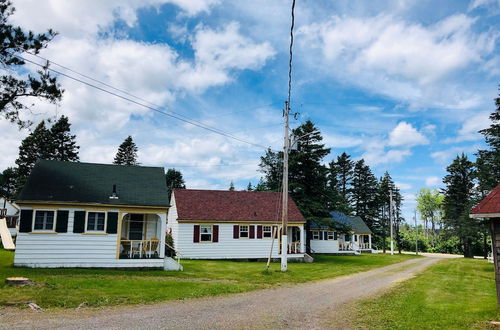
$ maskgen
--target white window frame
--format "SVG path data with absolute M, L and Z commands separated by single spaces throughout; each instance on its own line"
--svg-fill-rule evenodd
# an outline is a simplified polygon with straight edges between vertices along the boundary
M 273 229 L 273 227 L 269 225 L 270 226 L 265 225 L 267 226 L 262 226 L 262 238 L 267 238 L 272 239 Z M 269 235 L 270 236 L 265 236 L 265 233 L 268 233 Z M 270 230 L 266 230 L 267 227 Z
M 199 240 L 200 243 L 212 243 L 213 241 L 213 225 L 200 225 Z M 203 233 L 202 232 L 202 228 L 205 227 L 209 227 L 210 229 L 210 234 L 209 232 L 210 238 L 210 240 L 208 241 L 203 241 L 201 238 Z M 208 235 L 206 232 L 204 235 Z
M 319 240 L 320 238 L 320 231 L 316 230 L 315 230 L 313 231 L 312 232 L 312 240 Z
M 106 211 L 97 210 L 95 210 L 90 211 L 86 211 L 85 222 L 85 233 L 106 233 L 107 229 L 107 218 L 108 216 Z M 88 226 L 89 214 L 92 213 L 104 213 L 104 229 L 102 230 L 87 230 Z
M 249 239 L 250 230 L 250 226 L 248 225 L 240 225 L 239 228 L 239 238 L 248 239 Z M 242 237 L 242 232 L 246 232 L 247 237 Z M 244 228 L 245 226 L 246 230 L 247 231 L 243 231 L 242 228 Z
M 35 209 L 33 210 L 32 223 L 32 232 L 38 232 L 55 233 L 56 224 L 57 220 L 57 211 L 53 209 Z M 35 226 L 36 212 L 53 212 L 54 214 L 53 220 L 53 224 L 52 229 L 35 229 Z
M 334 240 L 334 233 L 333 231 L 329 231 L 328 230 L 327 235 L 328 240 Z

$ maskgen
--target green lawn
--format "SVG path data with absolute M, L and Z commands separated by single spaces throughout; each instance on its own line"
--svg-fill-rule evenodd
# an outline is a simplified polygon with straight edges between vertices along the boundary
M 76 269 L 34 269 L 13 267 L 13 253 L 0 249 L 0 306 L 22 306 L 27 302 L 32 301 L 44 308 L 51 307 L 73 308 L 84 302 L 89 306 L 100 306 L 154 302 L 170 300 L 249 291 L 287 283 L 297 283 L 335 277 L 371 269 L 406 260 L 415 256 L 401 255 L 392 256 L 383 254 L 355 256 L 316 256 L 315 262 L 310 264 L 300 263 L 289 264 L 289 270 L 286 274 L 279 271 L 279 263 L 272 263 L 270 272 L 265 272 L 265 262 L 186 260 L 182 261 L 184 272 L 168 272 L 157 270 L 144 271 L 130 270 Z M 35 286 L 17 288 L 6 286 L 3 279 L 15 276 L 27 277 L 36 282 Z
M 500 314 L 497 308 L 496 299 L 493 265 L 483 260 L 461 259 L 445 259 L 434 265 L 416 277 L 400 284 L 392 290 L 379 297 L 362 301 L 354 306 L 349 316 L 356 328 L 365 329 L 459 329 L 482 328 L 488 327 L 488 321 L 500 318 Z

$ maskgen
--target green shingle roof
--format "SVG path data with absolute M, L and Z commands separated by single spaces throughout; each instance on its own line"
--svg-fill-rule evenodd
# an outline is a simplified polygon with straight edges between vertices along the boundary
M 143 206 L 158 206 L 162 207 L 169 206 L 163 168 L 157 167 L 131 166 L 87 163 L 38 160 L 19 196 L 18 201 L 42 201 L 109 204 Z M 113 185 L 116 185 L 116 194 L 119 199 L 109 199 L 113 191 Z
M 358 216 L 348 216 L 348 219 L 353 229 L 356 234 L 371 234 L 372 232 L 363 220 Z

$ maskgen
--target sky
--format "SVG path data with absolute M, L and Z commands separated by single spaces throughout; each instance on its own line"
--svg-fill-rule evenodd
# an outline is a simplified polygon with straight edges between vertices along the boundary
M 283 144 L 282 111 L 287 95 L 291 0 L 226 1 L 222 0 L 98 0 L 64 1 L 14 0 L 16 11 L 10 22 L 39 33 L 51 28 L 59 33 L 39 55 L 110 86 L 101 85 L 53 64 L 52 68 L 111 90 L 111 86 L 133 95 L 135 100 L 179 117 L 221 130 L 239 140 L 220 135 L 113 96 L 62 76 L 60 82 L 65 90 L 62 101 L 57 105 L 35 100 L 31 112 L 23 113 L 23 118 L 38 121 L 63 115 L 68 116 L 79 145 L 81 162 L 111 163 L 121 142 L 130 134 L 139 148 L 138 159 L 142 165 L 175 168 L 183 173 L 188 188 L 227 190 L 232 180 L 238 190 L 259 182 L 258 162 L 266 146 L 279 151 Z M 464 152 L 473 159 L 478 148 L 484 148 L 484 138 L 476 131 L 490 126 L 488 115 L 493 111 L 500 81 L 500 0 L 392 0 L 337 0 L 296 0 L 291 111 L 298 114 L 290 122 L 292 129 L 309 120 L 316 124 L 332 153 L 324 159 L 326 164 L 345 151 L 355 160 L 364 158 L 378 178 L 388 170 L 405 198 L 403 210 L 407 220 L 411 220 L 416 195 L 421 188 L 440 189 L 448 165 L 457 154 Z M 0 169 L 15 165 L 19 144 L 29 134 L 1 118 L 2 155 Z M 38 69 L 29 65 L 19 76 Z M 43 62 L 26 54 L 31 61 Z M 115 90 L 117 94 L 133 98 Z

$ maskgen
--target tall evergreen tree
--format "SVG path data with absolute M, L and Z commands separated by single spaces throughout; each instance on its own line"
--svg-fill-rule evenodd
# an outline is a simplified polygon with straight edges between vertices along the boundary
M 337 210 L 347 214 L 352 213 L 352 208 L 350 204 L 351 200 L 351 188 L 354 164 L 349 155 L 344 152 L 339 156 L 337 157 L 337 161 L 333 161 L 329 163 L 328 174 L 328 185 L 332 199 L 332 205 L 329 207 L 333 210 Z
M 230 184 L 229 191 L 234 191 L 235 189 L 235 187 L 233 181 L 231 181 Z
M 4 198 L 6 199 L 4 200 L 11 200 L 15 197 L 16 187 L 16 180 L 17 176 L 14 168 L 6 168 L 0 175 L 0 196 Z M 0 205 L 1 208 L 4 205 Z
M 137 161 L 137 155 L 138 149 L 131 136 L 128 136 L 124 141 L 119 147 L 113 163 L 119 165 L 140 165 Z
M 21 143 L 19 150 L 19 155 L 15 162 L 17 166 L 17 178 L 16 180 L 17 192 L 20 192 L 37 160 L 40 159 L 51 159 L 52 155 L 52 140 L 50 132 L 46 127 L 44 122 L 42 120 L 32 133 L 27 136 Z
M 478 234 L 480 231 L 480 224 L 477 220 L 469 218 L 468 214 L 474 202 L 473 198 L 475 193 L 474 190 L 474 165 L 462 152 L 462 156 L 457 156 L 447 168 L 448 174 L 444 177 L 443 182 L 446 187 L 442 190 L 445 196 L 443 203 L 444 216 L 443 220 L 449 229 L 460 238 L 463 251 L 464 257 L 473 257 L 473 242 L 477 240 Z
M 55 37 L 56 33 L 49 29 L 47 33 L 39 34 L 35 34 L 31 31 L 23 31 L 20 27 L 9 24 L 8 19 L 15 12 L 11 2 L 3 0 L 0 3 L 0 41 L 0 66 L 4 69 L 0 78 L 0 115 L 22 127 L 30 125 L 30 122 L 20 119 L 19 111 L 29 109 L 20 101 L 29 98 L 41 98 L 53 103 L 57 102 L 61 99 L 63 91 L 57 81 L 55 76 L 52 76 L 48 70 L 48 65 L 42 70 L 37 72 L 37 75 L 28 74 L 26 79 L 19 78 L 19 75 L 9 73 L 22 70 L 26 62 L 17 56 L 27 52 L 38 54 L 40 50 L 46 47 L 51 40 Z
M 181 172 L 177 170 L 173 169 L 168 169 L 165 175 L 167 189 L 167 193 L 168 199 L 170 202 L 171 193 L 173 189 L 178 188 L 184 189 L 186 188 L 184 179 Z
M 264 178 L 262 178 L 258 185 L 259 189 L 274 191 L 279 191 L 281 188 L 283 168 L 283 152 L 273 152 L 270 148 L 266 150 L 265 155 L 260 157 L 259 171 L 264 174 Z
M 254 190 L 252 186 L 251 182 L 249 182 L 246 190 L 249 191 L 253 191 Z
M 490 114 L 490 118 L 492 122 L 489 128 L 478 131 L 484 135 L 486 143 L 488 144 L 489 149 L 478 151 L 476 163 L 479 189 L 483 197 L 484 196 L 497 185 L 500 183 L 500 97 L 495 99 L 496 109 L 493 113 Z
M 375 228 L 375 223 L 377 215 L 377 202 L 378 182 L 368 165 L 366 165 L 363 158 L 355 163 L 352 182 L 352 206 L 356 215 L 360 216 L 365 221 L 369 228 Z
M 79 160 L 78 151 L 80 147 L 76 145 L 76 140 L 75 142 L 76 135 L 71 135 L 70 130 L 71 125 L 68 120 L 68 117 L 63 115 L 50 129 L 52 147 L 51 145 L 52 152 L 51 159 L 63 161 L 72 161 L 74 162 Z

